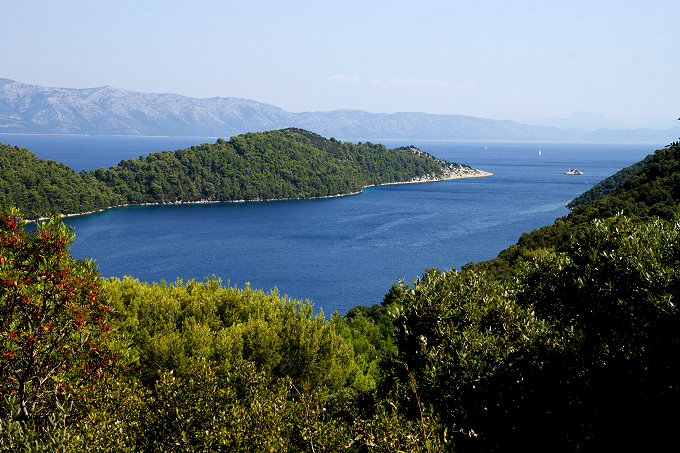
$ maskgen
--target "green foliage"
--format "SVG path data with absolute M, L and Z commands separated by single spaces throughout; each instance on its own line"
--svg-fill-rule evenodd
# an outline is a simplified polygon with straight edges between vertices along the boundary
M 586 204 L 590 202 L 602 199 L 614 192 L 617 188 L 623 184 L 628 177 L 644 168 L 654 155 L 649 155 L 644 159 L 615 173 L 615 174 L 597 183 L 590 189 L 572 200 L 566 207 L 572 209 L 578 206 Z
M 424 414 L 422 418 L 412 418 L 394 399 L 376 400 L 372 418 L 356 418 L 352 427 L 352 435 L 343 450 L 337 449 L 337 451 L 366 452 L 425 452 L 432 453 L 449 451 L 451 444 L 446 431 L 436 417 L 429 413 Z
M 179 201 L 223 201 L 312 198 L 357 192 L 365 186 L 406 180 L 431 174 L 442 174 L 445 163 L 426 155 L 414 153 L 406 149 L 387 150 L 383 145 L 340 143 L 297 128 L 274 131 L 251 133 L 233 137 L 229 141 L 219 140 L 213 145 L 205 144 L 173 152 L 167 151 L 121 162 L 118 166 L 94 172 L 94 176 L 108 185 L 128 203 L 169 203 Z
M 536 376 L 551 357 L 558 357 L 563 347 L 562 341 L 549 326 L 532 312 L 515 303 L 513 286 L 507 284 L 488 281 L 483 274 L 473 271 L 464 272 L 429 270 L 409 286 L 402 283 L 402 299 L 393 301 L 397 305 L 395 323 L 400 359 L 405 362 L 415 378 L 424 405 L 430 405 L 450 429 L 451 435 L 460 448 L 478 434 L 482 435 L 478 443 L 512 442 L 511 433 L 538 415 L 544 387 L 537 385 Z M 411 380 L 403 372 L 401 364 L 392 367 L 394 374 L 403 381 Z
M 352 349 L 336 332 L 333 324 L 324 321 L 323 313 L 314 316 L 312 304 L 280 297 L 276 291 L 267 294 L 247 288 L 223 287 L 221 280 L 214 278 L 203 283 L 189 282 L 185 285 L 180 281 L 173 284 L 150 285 L 128 277 L 122 280 L 113 279 L 105 282 L 105 291 L 115 311 L 120 328 L 130 334 L 140 361 L 140 377 L 146 382 L 153 382 L 158 370 L 165 371 L 173 370 L 177 376 L 188 376 L 194 359 L 203 359 L 215 364 L 224 373 L 244 361 L 254 364 L 257 370 L 275 378 L 289 377 L 305 389 L 324 388 L 332 390 L 344 387 L 355 368 Z
M 523 260 L 531 257 L 533 252 L 542 248 L 552 248 L 564 252 L 572 234 L 584 228 L 594 219 L 605 219 L 622 213 L 629 217 L 644 219 L 657 217 L 669 220 L 676 219 L 680 210 L 680 143 L 673 143 L 667 147 L 658 151 L 639 162 L 617 174 L 615 182 L 605 184 L 609 187 L 616 186 L 610 195 L 599 198 L 608 188 L 598 195 L 593 193 L 587 197 L 595 199 L 590 202 L 573 206 L 573 211 L 568 215 L 556 220 L 554 224 L 542 227 L 529 233 L 524 233 L 517 243 L 500 252 L 496 259 L 475 264 L 467 263 L 462 269 L 476 268 L 485 271 L 491 278 L 511 280 L 518 270 L 518 264 Z M 621 184 L 621 177 L 626 177 Z
M 243 452 L 258 451 L 286 451 L 290 425 L 286 418 L 291 416 L 291 403 L 288 398 L 289 386 L 283 381 L 272 382 L 264 372 L 258 372 L 252 364 L 233 368 L 221 379 L 208 364 L 199 360 L 190 364 L 191 372 L 185 377 L 177 377 L 171 372 L 163 372 L 155 388 L 155 397 L 149 408 L 149 420 L 142 443 L 144 451 L 207 451 Z
M 10 412 L 10 416 L 23 420 L 42 417 L 51 412 L 55 404 L 69 400 L 73 389 L 99 379 L 117 365 L 120 356 L 113 347 L 112 328 L 108 319 L 108 307 L 100 297 L 101 285 L 97 271 L 92 262 L 74 260 L 67 251 L 74 237 L 71 230 L 63 224 L 54 221 L 38 224 L 34 233 L 24 233 L 21 215 L 14 210 L 0 219 L 0 390 L 2 394 L 16 396 L 18 403 L 18 412 Z M 0 413 L 5 416 L 11 408 L 0 405 Z
M 597 220 L 574 236 L 565 253 L 543 252 L 527 268 L 521 279 L 518 302 L 570 338 L 570 353 L 562 359 L 567 369 L 564 374 L 568 381 L 563 391 L 572 396 L 569 404 L 574 418 L 578 419 L 585 436 L 602 445 L 615 443 L 628 431 L 628 443 L 647 438 L 646 443 L 665 437 L 664 430 L 671 429 L 666 416 L 679 402 L 680 334 L 677 328 L 680 318 L 677 297 L 680 286 L 680 225 L 676 222 L 668 222 L 657 219 L 643 222 L 619 216 L 604 221 Z
M 77 403 L 70 417 L 66 419 L 71 437 L 71 451 L 102 452 L 129 452 L 140 451 L 140 447 L 149 435 L 147 431 L 151 425 L 150 418 L 150 406 L 155 401 L 151 390 L 143 387 L 135 380 L 125 379 L 120 376 L 115 376 L 98 383 L 95 387 L 88 387 L 80 391 Z
M 0 207 L 19 206 L 30 218 L 59 213 L 78 213 L 127 204 L 286 199 L 302 199 L 355 193 L 367 186 L 405 181 L 428 176 L 440 176 L 449 171 L 468 167 L 442 161 L 409 147 L 388 150 L 382 145 L 367 143 L 352 144 L 327 139 L 307 131 L 291 128 L 282 130 L 246 134 L 233 137 L 228 141 L 218 139 L 215 144 L 203 144 L 186 149 L 153 153 L 136 159 L 123 160 L 117 166 L 79 174 L 63 164 L 39 159 L 26 150 L 2 145 L 0 159 Z
M 397 352 L 394 337 L 394 327 L 387 311 L 384 307 L 377 305 L 370 307 L 354 307 L 343 317 L 336 316 L 332 319 L 339 334 L 352 344 L 355 359 L 358 369 L 353 386 L 358 389 L 367 390 L 374 389 L 381 378 L 379 364 L 380 360 L 385 357 L 395 356 Z
M 680 224 L 657 219 L 642 221 L 619 216 L 605 220 L 596 220 L 580 228 L 558 253 L 553 248 L 534 251 L 519 267 L 514 282 L 491 280 L 477 270 L 439 272 L 430 270 L 410 286 L 402 284 L 394 299 L 399 357 L 414 375 L 423 406 L 429 406 L 455 434 L 454 441 L 458 449 L 487 451 L 502 448 L 529 450 L 556 450 L 628 448 L 652 448 L 670 439 L 675 418 L 667 418 L 680 401 L 680 310 L 676 301 L 680 282 Z M 392 388 L 404 387 L 410 380 L 394 366 Z M 473 440 L 459 432 L 479 434 Z
M 583 219 L 606 218 L 621 212 L 629 216 L 640 217 L 646 217 L 655 216 L 667 219 L 675 219 L 680 195 L 680 145 L 675 143 L 662 150 L 657 150 L 654 155 L 644 160 L 645 164 L 642 169 L 629 175 L 619 187 L 608 197 L 578 208 L 574 210 L 574 221 L 579 222 Z
M 33 420 L 17 420 L 10 415 L 6 415 L 0 419 L 0 451 L 5 452 L 30 453 L 51 453 L 55 452 L 62 453 L 70 452 L 78 444 L 77 437 L 67 424 L 66 418 L 70 411 L 70 406 L 63 406 L 58 403 L 54 411 L 46 416 L 44 421 L 40 424 Z M 20 409 L 20 404 L 17 396 L 5 397 L 4 406 L 9 408 L 8 413 L 17 413 Z
M 19 207 L 27 218 L 31 219 L 64 213 L 89 212 L 120 204 L 119 200 L 109 188 L 90 174 L 84 171 L 79 174 L 65 164 L 38 158 L 28 150 L 6 145 L 0 143 L 0 208 L 5 210 L 10 207 Z

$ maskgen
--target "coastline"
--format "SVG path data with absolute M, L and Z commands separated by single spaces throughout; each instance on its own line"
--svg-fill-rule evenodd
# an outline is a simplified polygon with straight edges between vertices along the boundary
M 194 201 L 185 201 L 127 204 L 112 206 L 92 211 L 63 214 L 58 214 L 59 218 L 64 218 L 91 215 L 119 208 L 139 206 L 153 206 L 174 205 L 197 204 L 238 203 L 307 200 L 334 198 L 356 195 L 361 194 L 365 188 L 393 185 L 436 182 L 442 181 L 493 176 L 495 174 L 485 171 L 471 168 L 467 169 L 457 168 L 448 168 L 448 173 L 439 177 L 432 175 L 427 175 L 423 177 L 416 177 L 410 180 L 368 185 L 363 186 L 360 191 L 338 194 L 305 198 L 283 198 L 240 200 L 211 200 L 205 199 Z M 37 219 L 29 219 L 25 220 L 25 224 L 47 221 L 51 217 L 41 217 Z

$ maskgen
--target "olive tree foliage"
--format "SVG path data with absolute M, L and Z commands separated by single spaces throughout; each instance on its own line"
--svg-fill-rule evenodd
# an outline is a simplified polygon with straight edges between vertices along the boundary
M 116 313 L 116 323 L 132 336 L 135 352 L 139 357 L 139 375 L 144 383 L 150 383 L 157 379 L 160 372 L 172 370 L 176 376 L 186 376 L 192 360 L 201 359 L 210 362 L 220 373 L 226 373 L 243 362 L 249 362 L 272 379 L 291 378 L 299 388 L 309 389 L 324 388 L 334 391 L 353 383 L 362 371 L 355 365 L 352 346 L 337 333 L 333 324 L 325 321 L 323 311 L 315 314 L 312 304 L 280 296 L 276 290 L 268 293 L 247 287 L 240 289 L 224 285 L 218 277 L 201 283 L 196 281 L 155 284 L 146 284 L 127 277 L 122 280 L 113 279 L 105 282 L 105 291 Z
M 100 380 L 116 366 L 120 357 L 114 346 L 113 330 L 108 318 L 109 308 L 101 297 L 101 286 L 97 270 L 92 262 L 73 260 L 68 249 L 74 238 L 72 231 L 58 220 L 38 224 L 33 232 L 24 231 L 22 217 L 18 211 L 10 210 L 0 221 L 0 393 L 13 399 L 16 403 L 0 402 L 0 411 L 3 416 L 23 420 L 39 418 L 53 411 L 55 406 L 67 403 L 75 390 L 87 384 Z
M 140 379 L 124 385 L 117 381 L 96 393 L 88 394 L 85 402 L 90 409 L 76 428 L 84 449 L 95 451 L 276 451 L 287 452 L 408 451 L 442 451 L 439 424 L 427 414 L 422 420 L 413 420 L 397 409 L 396 401 L 376 399 L 375 393 L 364 388 L 367 378 L 354 361 L 351 344 L 336 332 L 337 321 L 324 321 L 322 313 L 314 314 L 310 304 L 283 298 L 276 293 L 226 287 L 216 278 L 200 283 L 195 282 L 151 285 L 128 278 L 106 280 L 105 290 L 116 315 L 115 324 L 132 334 L 139 364 L 127 373 Z
M 565 368 L 565 384 L 560 391 L 568 395 L 571 418 L 579 421 L 579 432 L 571 432 L 572 438 L 583 437 L 589 443 L 610 444 L 614 442 L 650 444 L 670 434 L 677 417 L 667 417 L 680 401 L 680 310 L 680 224 L 676 221 L 653 220 L 639 221 L 619 215 L 605 220 L 596 220 L 575 234 L 566 252 L 561 254 L 548 251 L 540 253 L 533 262 L 527 263 L 520 284 L 518 303 L 552 325 L 564 335 L 570 337 L 569 353 L 562 358 Z
M 530 253 L 513 282 L 490 281 L 482 272 L 472 269 L 461 272 L 429 270 L 410 285 L 397 283 L 386 299 L 393 312 L 400 360 L 407 363 L 416 381 L 423 406 L 430 406 L 456 436 L 455 445 L 459 450 L 484 451 L 506 448 L 529 450 L 628 447 L 648 448 L 671 436 L 677 417 L 669 416 L 680 401 L 680 312 L 677 299 L 680 292 L 680 227 L 677 222 L 658 220 L 641 221 L 620 216 L 594 221 L 575 232 L 561 253 L 548 248 Z M 409 381 L 394 368 L 397 383 Z
M 508 435 L 525 421 L 540 412 L 544 386 L 537 386 L 537 377 L 547 362 L 561 354 L 564 346 L 561 338 L 555 335 L 549 324 L 515 302 L 515 289 L 512 285 L 489 281 L 483 274 L 475 271 L 460 272 L 451 270 L 445 272 L 430 269 L 410 285 L 400 282 L 393 287 L 386 299 L 393 311 L 400 360 L 406 363 L 412 377 L 404 373 L 404 367 L 398 363 L 390 368 L 398 382 L 406 383 L 407 390 L 415 380 L 421 407 L 430 407 L 442 420 L 458 449 L 470 444 L 482 444 L 487 448 L 502 437 L 506 443 L 510 441 Z M 413 404 L 414 391 L 401 392 Z
M 225 286 L 216 277 L 202 283 L 146 284 L 133 279 L 100 279 L 92 262 L 72 260 L 67 250 L 74 234 L 60 222 L 38 225 L 34 232 L 23 232 L 21 222 L 7 216 L 0 238 L 2 269 L 3 350 L 2 367 L 3 403 L 0 421 L 0 451 L 288 451 L 292 452 L 349 451 L 442 450 L 437 422 L 429 416 L 415 421 L 397 409 L 397 401 L 377 399 L 369 384 L 376 369 L 355 362 L 353 345 L 338 332 L 338 316 L 329 322 L 307 302 L 294 301 L 277 293 Z M 372 364 L 377 354 L 358 335 L 359 330 L 374 337 L 379 334 L 364 320 L 358 321 L 354 340 Z M 117 343 L 123 336 L 131 340 L 130 344 Z M 123 356 L 126 367 L 115 366 Z

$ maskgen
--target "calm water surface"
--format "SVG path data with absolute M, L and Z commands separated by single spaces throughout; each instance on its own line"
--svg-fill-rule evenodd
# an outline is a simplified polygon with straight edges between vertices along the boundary
M 148 282 L 200 279 L 214 275 L 241 287 L 248 281 L 253 288 L 274 289 L 298 299 L 310 299 L 327 313 L 337 311 L 343 315 L 351 306 L 377 304 L 398 277 L 409 282 L 428 268 L 457 268 L 470 261 L 488 260 L 516 241 L 522 233 L 550 223 L 568 212 L 564 205 L 596 183 L 665 144 L 633 145 L 594 144 L 441 142 L 413 142 L 435 156 L 496 173 L 493 177 L 369 188 L 359 195 L 321 200 L 265 202 L 123 208 L 94 215 L 67 219 L 77 233 L 72 255 L 96 259 L 102 275 L 121 277 L 127 274 Z M 188 137 L 181 138 L 0 136 L 0 141 L 27 147 L 40 157 L 63 161 L 77 169 L 114 165 L 118 160 L 165 149 L 175 149 L 215 139 Z M 582 176 L 565 176 L 564 171 L 575 167 L 586 173 Z M 413 143 L 383 141 L 389 148 Z

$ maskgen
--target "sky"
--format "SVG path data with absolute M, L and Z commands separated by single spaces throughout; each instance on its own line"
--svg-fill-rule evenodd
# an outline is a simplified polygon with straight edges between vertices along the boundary
M 680 115 L 680 55 L 675 24 L 680 16 L 680 1 L 650 0 L 639 1 L 409 0 L 342 0 L 155 1 L 151 0 L 0 0 L 3 19 L 0 29 L 0 77 L 50 87 L 87 88 L 108 85 L 132 91 L 179 94 L 192 97 L 240 97 L 275 105 L 291 112 L 355 109 L 384 113 L 411 112 L 470 115 L 487 118 L 523 121 L 548 117 L 564 117 L 576 112 L 590 112 L 620 121 L 628 127 L 673 127 Z

